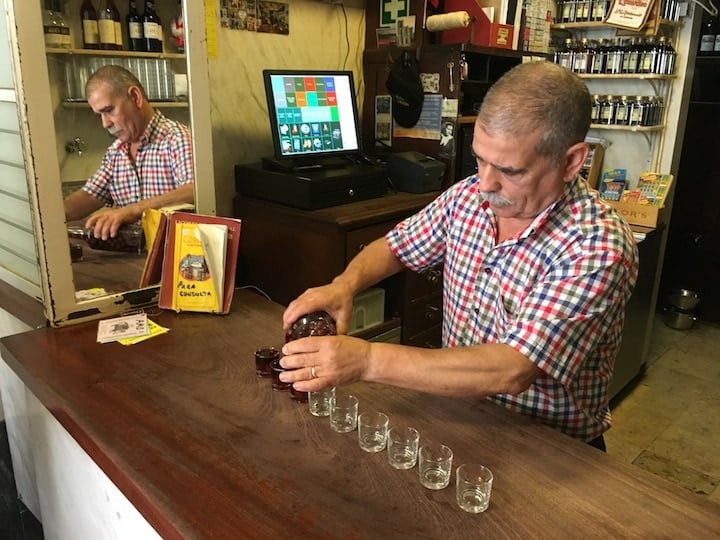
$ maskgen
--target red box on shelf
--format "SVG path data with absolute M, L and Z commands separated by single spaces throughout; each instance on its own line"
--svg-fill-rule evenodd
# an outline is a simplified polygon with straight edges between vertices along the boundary
M 514 29 L 513 25 L 494 23 L 489 20 L 479 3 L 475 0 L 445 0 L 445 13 L 465 11 L 471 16 L 471 21 L 468 27 L 442 31 L 442 43 L 448 44 L 453 43 L 469 43 L 479 46 L 508 49 L 512 49 Z

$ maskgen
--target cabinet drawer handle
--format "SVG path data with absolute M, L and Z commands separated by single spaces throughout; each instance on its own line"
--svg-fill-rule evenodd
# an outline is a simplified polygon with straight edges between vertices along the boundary
M 366 248 L 366 244 L 362 243 L 361 243 L 357 246 L 357 252 L 359 252 Z
M 436 285 L 440 280 L 440 272 L 437 270 L 431 270 L 426 273 L 426 277 L 427 281 L 433 285 Z
M 430 305 L 426 305 L 425 318 L 427 320 L 431 320 L 435 318 L 440 310 L 440 308 L 436 306 Z

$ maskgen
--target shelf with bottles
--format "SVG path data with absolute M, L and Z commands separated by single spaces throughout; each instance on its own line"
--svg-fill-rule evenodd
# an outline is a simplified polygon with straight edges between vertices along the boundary
M 573 30 L 611 28 L 615 28 L 605 22 L 610 14 L 612 4 L 611 0 L 556 0 L 556 15 L 555 20 L 551 25 L 551 30 Z M 656 35 L 661 27 L 676 28 L 682 26 L 681 17 L 685 14 L 682 0 L 659 0 L 652 5 L 645 24 L 636 30 L 621 29 L 622 32 L 649 35 Z
M 551 23 L 551 30 L 571 30 L 594 29 L 602 29 L 615 28 L 602 21 L 583 21 L 581 22 L 563 22 Z M 661 26 L 678 28 L 683 25 L 682 21 L 676 21 L 661 19 L 657 22 Z M 645 30 L 641 29 L 635 33 L 645 33 Z M 634 32 L 631 30 L 623 29 L 623 32 Z
M 662 131 L 665 127 L 664 125 L 642 126 L 621 125 L 607 124 L 598 124 L 594 123 L 590 125 L 590 129 L 613 130 L 617 131 L 638 132 L 655 132 Z
M 145 52 L 121 50 L 83 49 L 71 48 L 72 49 L 62 48 L 46 48 L 46 54 L 71 55 L 78 55 L 102 57 L 124 57 L 147 58 L 151 58 L 175 60 L 185 60 L 187 56 L 183 53 L 163 52 L 156 53 L 152 52 Z
M 647 80 L 667 80 L 675 78 L 675 74 L 638 73 L 621 73 L 617 74 L 603 73 L 576 73 L 579 78 L 588 79 L 624 79 Z
M 182 108 L 186 109 L 190 106 L 188 101 L 180 101 L 148 100 L 153 107 L 165 109 L 174 108 Z M 81 109 L 90 111 L 89 105 L 85 101 L 81 102 L 77 101 L 64 101 L 62 104 L 63 108 L 70 109 Z

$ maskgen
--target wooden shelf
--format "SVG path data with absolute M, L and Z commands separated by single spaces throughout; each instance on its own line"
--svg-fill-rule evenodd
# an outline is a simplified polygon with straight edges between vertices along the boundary
M 551 23 L 551 29 L 563 29 L 567 30 L 580 29 L 603 28 L 615 28 L 619 30 L 641 33 L 645 32 L 645 26 L 642 27 L 636 30 L 628 29 L 623 28 L 623 29 L 618 28 L 601 21 L 583 21 L 585 22 Z M 682 21 L 672 21 L 661 19 L 658 23 L 663 26 L 678 27 L 682 25 Z
M 108 57 L 128 57 L 145 58 L 168 59 L 186 59 L 186 55 L 179 53 L 170 53 L 166 52 L 160 53 L 127 51 L 121 50 L 78 49 L 46 48 L 46 54 L 74 55 Z
M 651 132 L 662 131 L 665 127 L 664 125 L 646 126 L 630 126 L 622 125 L 600 124 L 591 124 L 590 129 L 616 130 L 617 131 L 642 132 Z
M 151 99 L 150 103 L 153 107 L 160 108 L 188 108 L 190 102 L 184 101 L 152 101 Z M 89 105 L 85 101 L 72 102 L 64 101 L 62 105 L 64 108 L 71 109 L 85 109 L 90 110 Z
M 603 74 L 576 73 L 577 76 L 584 79 L 606 79 L 610 80 L 615 79 L 625 79 L 648 80 L 668 80 L 677 77 L 673 74 L 670 75 L 666 74 L 642 73 Z

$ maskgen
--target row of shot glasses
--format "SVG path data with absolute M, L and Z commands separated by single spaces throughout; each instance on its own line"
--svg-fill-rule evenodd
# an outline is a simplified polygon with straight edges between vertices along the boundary
M 387 461 L 394 469 L 409 470 L 418 465 L 419 482 L 428 489 L 437 490 L 446 488 L 450 483 L 453 458 L 453 451 L 445 445 L 431 442 L 420 444 L 420 434 L 417 429 L 406 425 L 390 426 L 389 418 L 385 413 L 370 411 L 359 414 L 359 399 L 352 394 L 336 392 L 335 388 L 313 392 L 296 394 L 291 396 L 298 401 L 307 401 L 310 414 L 317 417 L 328 417 L 331 429 L 339 433 L 347 433 L 357 430 L 359 447 L 365 452 L 377 453 L 387 449 Z M 493 480 L 492 472 L 485 466 L 478 464 L 463 464 L 456 468 L 456 500 L 461 509 L 473 513 L 483 512 L 488 508 Z M 257 376 L 271 376 L 273 390 L 290 390 L 294 392 L 292 385 L 280 381 L 279 374 L 283 369 L 279 363 L 280 353 L 277 349 L 269 347 L 255 351 Z

